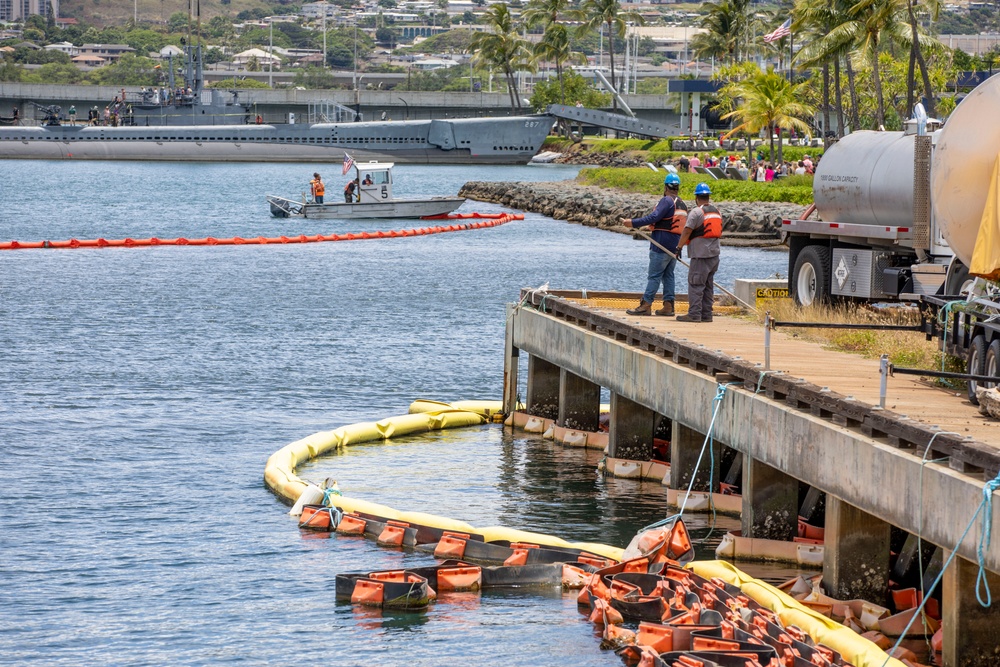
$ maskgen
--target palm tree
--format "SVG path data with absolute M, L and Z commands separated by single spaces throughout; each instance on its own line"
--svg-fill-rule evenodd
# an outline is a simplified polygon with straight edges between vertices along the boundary
M 770 67 L 765 71 L 761 71 L 750 77 L 727 85 L 723 95 L 742 100 L 742 104 L 732 111 L 723 115 L 723 119 L 733 118 L 740 123 L 726 135 L 744 132 L 752 135 L 766 129 L 770 138 L 770 154 L 772 161 L 775 155 L 774 132 L 775 128 L 796 129 L 804 133 L 810 129 L 804 119 L 811 118 L 815 112 L 815 107 L 800 101 L 806 94 L 805 87 L 807 83 L 793 83 Z
M 841 30 L 836 35 L 832 34 L 833 28 L 852 21 L 851 9 L 855 0 L 798 0 L 795 17 L 799 28 L 822 36 L 807 43 L 796 56 L 803 67 L 813 67 L 825 61 L 832 61 L 834 70 L 834 87 L 838 119 L 838 133 L 841 137 L 846 126 L 842 96 L 841 63 L 845 67 L 847 78 L 847 88 L 850 101 L 850 128 L 860 129 L 859 99 L 854 70 L 851 57 L 856 45 L 854 32 Z
M 885 102 L 878 54 L 889 43 L 910 45 L 909 24 L 905 21 L 906 9 L 905 0 L 856 0 L 855 4 L 848 6 L 843 15 L 843 20 L 833 27 L 824 40 L 829 50 L 835 51 L 852 50 L 853 62 L 847 61 L 849 79 L 853 77 L 852 65 L 869 65 L 872 69 L 872 82 L 874 87 L 876 106 L 875 129 L 885 125 Z
M 540 42 L 535 45 L 534 52 L 536 59 L 548 61 L 555 64 L 557 76 L 560 86 L 560 103 L 565 105 L 565 91 L 563 77 L 563 64 L 570 62 L 587 65 L 586 55 L 571 49 L 569 33 L 565 26 L 554 23 L 548 26 Z
M 521 16 L 526 26 L 530 28 L 541 27 L 545 30 L 557 22 L 560 16 L 569 12 L 574 4 L 573 0 L 530 0 Z
M 928 36 L 921 30 L 916 17 L 915 6 L 916 0 L 907 0 L 907 16 L 910 28 L 910 55 L 908 68 L 907 89 L 907 110 L 912 109 L 914 105 L 915 80 L 914 75 L 914 64 L 919 65 L 924 91 L 924 95 L 928 103 L 927 113 L 930 117 L 935 117 L 935 103 L 927 65 L 921 47 L 926 45 Z M 929 0 L 927 4 L 933 22 L 937 20 L 941 3 L 937 0 Z M 940 44 L 937 40 L 933 40 L 935 45 Z
M 614 37 L 625 38 L 628 22 L 632 22 L 638 25 L 644 25 L 644 20 L 641 15 L 633 11 L 624 11 L 619 0 L 584 0 L 579 11 L 579 16 L 584 20 L 579 30 L 586 32 L 592 32 L 599 29 L 603 26 L 607 27 L 609 61 L 611 69 L 611 80 L 612 88 L 617 91 L 617 87 L 614 60 Z M 617 110 L 617 100 L 613 95 L 613 106 Z
M 792 13 L 793 17 L 792 30 L 809 44 L 818 44 L 834 25 L 833 6 L 832 0 L 799 0 L 794 7 Z M 842 102 L 840 98 L 839 57 L 829 53 L 822 52 L 818 56 L 822 71 L 822 114 L 824 136 L 830 129 L 830 68 L 831 62 L 835 63 L 835 82 L 838 98 L 838 132 L 842 133 L 843 123 Z M 807 53 L 806 49 L 801 49 L 798 55 L 800 59 Z
M 490 6 L 483 15 L 487 24 L 492 28 L 490 32 L 477 33 L 470 42 L 469 51 L 474 53 L 473 61 L 479 66 L 502 71 L 506 79 L 513 112 L 521 112 L 522 106 L 515 74 L 520 69 L 531 68 L 531 50 L 527 41 L 520 36 L 519 29 L 506 5 L 501 3 L 497 3 Z
M 700 57 L 716 57 L 720 60 L 734 62 L 750 52 L 750 34 L 755 22 L 749 0 L 712 0 L 701 5 L 708 10 L 699 23 L 699 27 L 708 31 L 699 34 L 692 39 L 691 45 L 695 54 Z

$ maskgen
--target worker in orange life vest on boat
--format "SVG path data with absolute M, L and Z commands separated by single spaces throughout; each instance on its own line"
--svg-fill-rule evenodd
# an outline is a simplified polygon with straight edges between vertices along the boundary
M 678 253 L 687 244 L 690 263 L 688 278 L 688 291 L 689 311 L 687 315 L 677 317 L 677 321 L 686 322 L 711 322 L 713 318 L 714 284 L 714 276 L 719 266 L 720 244 L 723 222 L 721 212 L 710 203 L 711 190 L 706 183 L 699 183 L 695 189 L 696 202 L 697 206 L 689 212 L 685 226 L 677 246 Z
M 325 187 L 322 181 L 319 173 L 314 173 L 314 179 L 310 182 L 314 203 L 319 204 L 324 204 Z

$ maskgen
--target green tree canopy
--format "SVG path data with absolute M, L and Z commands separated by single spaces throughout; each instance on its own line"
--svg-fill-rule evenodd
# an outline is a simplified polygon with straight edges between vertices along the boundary
M 158 81 L 158 72 L 155 68 L 157 63 L 151 59 L 146 57 L 127 54 L 116 62 L 97 69 L 90 73 L 89 79 L 100 85 L 133 85 L 137 86 L 146 85 L 155 85 Z
M 579 103 L 588 108 L 598 109 L 610 106 L 611 102 L 610 94 L 597 89 L 590 81 L 575 71 L 563 74 L 563 89 L 561 90 L 558 80 L 548 79 L 536 83 L 530 100 L 531 106 L 536 112 L 543 112 L 549 105 L 561 103 L 572 105 Z M 562 98 L 566 102 L 559 102 Z

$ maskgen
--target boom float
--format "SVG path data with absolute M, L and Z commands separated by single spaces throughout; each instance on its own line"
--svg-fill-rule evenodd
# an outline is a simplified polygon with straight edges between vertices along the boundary
M 149 238 L 145 239 L 99 239 L 25 242 L 13 241 L 0 243 L 0 250 L 37 249 L 71 249 L 82 248 L 174 246 L 260 245 L 329 242 L 411 237 L 494 227 L 516 220 L 524 220 L 523 214 L 504 213 L 500 214 L 466 213 L 424 218 L 430 220 L 461 220 L 476 219 L 481 221 L 477 222 L 401 230 L 322 235 L 323 234 L 270 237 L 245 237 L 219 238 L 210 237 L 191 239 L 181 237 L 170 239 Z
M 781 591 L 749 577 L 725 562 L 693 562 L 694 550 L 683 521 L 677 515 L 641 531 L 626 550 L 608 545 L 571 543 L 552 536 L 500 527 L 478 529 L 466 523 L 419 512 L 403 512 L 378 504 L 342 496 L 339 491 L 308 484 L 294 473 L 301 462 L 348 445 L 446 428 L 481 425 L 497 413 L 496 402 L 467 402 L 456 406 L 423 400 L 411 404 L 411 414 L 319 432 L 288 445 L 270 457 L 265 468 L 265 484 L 284 501 L 295 504 L 291 514 L 301 513 L 300 528 L 375 538 L 379 545 L 391 548 L 410 547 L 431 552 L 444 562 L 436 566 L 341 574 L 336 577 L 336 599 L 360 605 L 421 610 L 437 600 L 439 592 L 504 587 L 560 586 L 578 590 L 578 602 L 588 619 L 602 629 L 602 647 L 616 650 L 627 663 L 648 667 L 901 667 L 907 664 L 886 654 L 873 643 L 803 605 Z M 638 623 L 636 631 L 622 626 L 627 623 Z

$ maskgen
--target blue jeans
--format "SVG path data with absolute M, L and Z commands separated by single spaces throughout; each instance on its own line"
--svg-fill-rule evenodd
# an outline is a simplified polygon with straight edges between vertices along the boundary
M 661 282 L 663 286 L 663 302 L 673 302 L 675 297 L 675 288 L 674 271 L 676 259 L 664 253 L 650 249 L 649 254 L 648 281 L 642 299 L 647 303 L 653 304 Z

